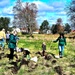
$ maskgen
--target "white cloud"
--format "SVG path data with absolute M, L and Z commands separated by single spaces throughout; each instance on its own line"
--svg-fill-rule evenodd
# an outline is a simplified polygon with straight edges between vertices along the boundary
M 49 18 L 51 17 L 43 16 L 45 17 L 41 16 L 38 18 L 37 19 L 39 27 L 43 21 L 46 20 L 48 21 L 50 25 L 55 24 L 56 24 L 56 19 L 55 18 L 51 19 Z
M 1 16 L 1 12 L 0 10 L 0 14 Z
M 57 14 L 64 15 L 67 13 L 64 11 L 60 12 Z
M 36 4 L 39 11 L 53 11 L 55 9 L 53 7 L 46 4 L 40 1 L 33 1 L 35 2 L 32 2 Z
M 38 10 L 38 14 L 36 15 L 38 15 L 37 20 L 40 26 L 43 21 L 44 20 L 48 20 L 50 24 L 55 24 L 57 18 L 61 17 L 61 16 L 66 14 L 66 12 L 64 12 L 63 8 L 64 4 L 61 2 L 56 2 L 52 4 L 49 5 L 43 2 L 39 1 L 34 1 L 33 4 L 34 2 L 37 6 Z M 2 7 L 2 10 L 0 12 L 0 16 L 2 16 L 4 13 L 4 16 L 10 17 L 12 22 L 13 18 L 14 17 L 10 14 L 13 14 L 13 10 L 12 12 L 13 7 L 15 4 L 14 2 L 13 6 L 9 6 L 8 9 L 5 5 L 9 4 L 9 0 L 1 0 L 3 1 L 0 0 L 0 9 L 3 5 L 5 8 L 3 9 Z M 24 6 L 25 6 L 25 3 L 21 4 Z M 11 5 L 13 3 L 12 1 Z M 1 14 L 2 11 L 2 15 Z M 15 0 L 15 1 L 16 1 L 17 0 Z M 5 14 L 6 14 L 6 15 L 5 16 Z
M 56 2 L 58 1 L 54 2 L 53 1 L 52 6 L 57 7 L 64 7 L 64 5 L 65 3 L 61 1 L 62 2 Z
M 8 0 L 0 0 L 0 6 L 3 7 L 11 2 Z
M 41 14 L 41 12 L 38 12 L 38 17 L 41 16 L 46 16 L 47 14 L 44 10 Z
M 9 14 L 13 14 L 13 10 L 12 12 L 13 7 L 11 6 L 7 8 L 5 8 L 3 9 L 3 13 Z

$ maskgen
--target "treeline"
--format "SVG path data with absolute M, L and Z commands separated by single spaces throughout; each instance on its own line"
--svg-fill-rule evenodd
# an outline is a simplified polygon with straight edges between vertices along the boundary
M 10 31 L 13 29 L 9 27 L 10 22 L 10 18 L 6 17 L 0 17 L 0 30 L 4 29 L 3 28 L 7 31 L 9 30 Z
M 58 18 L 56 24 L 52 24 L 52 26 L 50 28 L 49 22 L 46 20 L 43 21 L 41 25 L 39 31 L 40 29 L 40 33 L 47 33 L 47 31 L 51 31 L 48 33 L 53 33 L 53 34 L 65 32 L 63 33 L 69 33 L 71 30 L 71 26 L 67 23 L 63 25 L 62 20 L 61 18 Z
M 40 26 L 39 31 L 39 33 L 43 33 L 41 34 L 46 33 L 49 31 L 49 33 L 53 33 L 54 34 L 62 32 L 69 33 L 71 31 L 71 27 L 67 22 L 64 26 L 62 23 L 62 19 L 60 18 L 58 18 L 57 21 L 57 23 L 52 25 L 53 26 L 50 26 L 48 21 L 46 20 L 44 20 Z M 10 22 L 10 18 L 6 17 L 0 17 L 0 30 L 4 28 L 7 32 L 8 30 L 11 31 L 13 27 L 11 29 L 9 26 Z M 33 28 L 34 28 L 34 27 L 33 26 Z

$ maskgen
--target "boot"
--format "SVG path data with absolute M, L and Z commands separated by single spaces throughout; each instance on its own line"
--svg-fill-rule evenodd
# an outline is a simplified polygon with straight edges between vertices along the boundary
M 62 53 L 63 52 L 59 51 L 59 57 L 62 58 Z

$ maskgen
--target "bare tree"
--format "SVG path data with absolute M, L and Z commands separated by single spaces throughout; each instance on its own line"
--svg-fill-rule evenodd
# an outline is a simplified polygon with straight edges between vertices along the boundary
M 18 19 L 18 14 L 22 9 L 23 8 L 21 0 L 17 0 L 17 2 L 16 2 L 14 7 L 13 8 L 14 18 L 13 22 L 13 26 L 17 28 L 17 27 L 20 28 L 20 24 L 22 27 L 22 24 L 19 18 Z
M 58 18 L 57 21 L 56 26 L 57 24 L 57 32 L 59 33 L 63 33 L 64 31 L 64 27 L 62 23 L 62 19 L 60 18 Z
M 57 24 L 61 25 L 62 23 L 62 19 L 60 18 L 57 19 Z
M 37 27 L 37 23 L 36 19 L 37 15 L 37 8 L 35 4 L 33 3 L 29 4 L 31 3 L 26 3 L 26 4 L 23 8 L 21 12 L 20 10 L 20 14 L 19 12 L 18 17 L 21 21 L 27 28 L 29 33 L 31 34 L 29 35 L 32 35 L 32 31 L 36 29 Z
M 67 16 L 68 15 L 71 26 L 71 27 L 75 28 L 75 0 L 71 0 L 70 5 L 69 3 L 66 7 Z

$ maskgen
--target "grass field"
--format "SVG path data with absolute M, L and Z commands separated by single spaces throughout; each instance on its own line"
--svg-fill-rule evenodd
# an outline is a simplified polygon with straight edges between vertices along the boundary
M 10 67 L 14 66 L 10 64 L 8 58 L 4 57 L 0 59 L 0 75 L 75 75 L 75 39 L 70 39 L 66 38 L 67 44 L 65 47 L 64 53 L 64 57 L 62 58 L 56 59 L 58 58 L 51 57 L 53 58 L 49 60 L 43 59 L 45 58 L 39 55 L 33 54 L 39 51 L 42 51 L 41 44 L 42 46 L 42 42 L 46 42 L 46 47 L 47 47 L 46 51 L 49 55 L 50 54 L 58 55 L 58 43 L 53 43 L 52 41 L 56 39 L 58 36 L 59 35 L 55 35 L 49 34 L 51 35 L 41 34 L 34 34 L 34 37 L 33 38 L 28 36 L 29 35 L 24 35 L 20 37 L 20 39 L 17 44 L 17 45 L 20 49 L 21 47 L 24 48 L 29 48 L 30 51 L 32 56 L 34 56 L 32 55 L 38 56 L 37 67 L 34 69 L 32 69 L 26 65 L 22 65 L 20 69 L 19 69 L 17 73 L 12 73 L 12 68 Z M 20 53 L 16 53 L 16 51 L 15 54 L 17 54 L 19 57 L 20 58 L 22 57 L 22 53 L 18 52 Z M 4 53 L 7 54 L 9 53 L 9 50 L 8 49 L 5 49 Z M 56 62 L 57 63 L 53 63 L 54 59 Z M 15 59 L 15 57 L 13 61 L 17 60 Z M 7 44 L 6 47 L 7 48 Z M 1 50 L 0 52 L 2 52 Z

